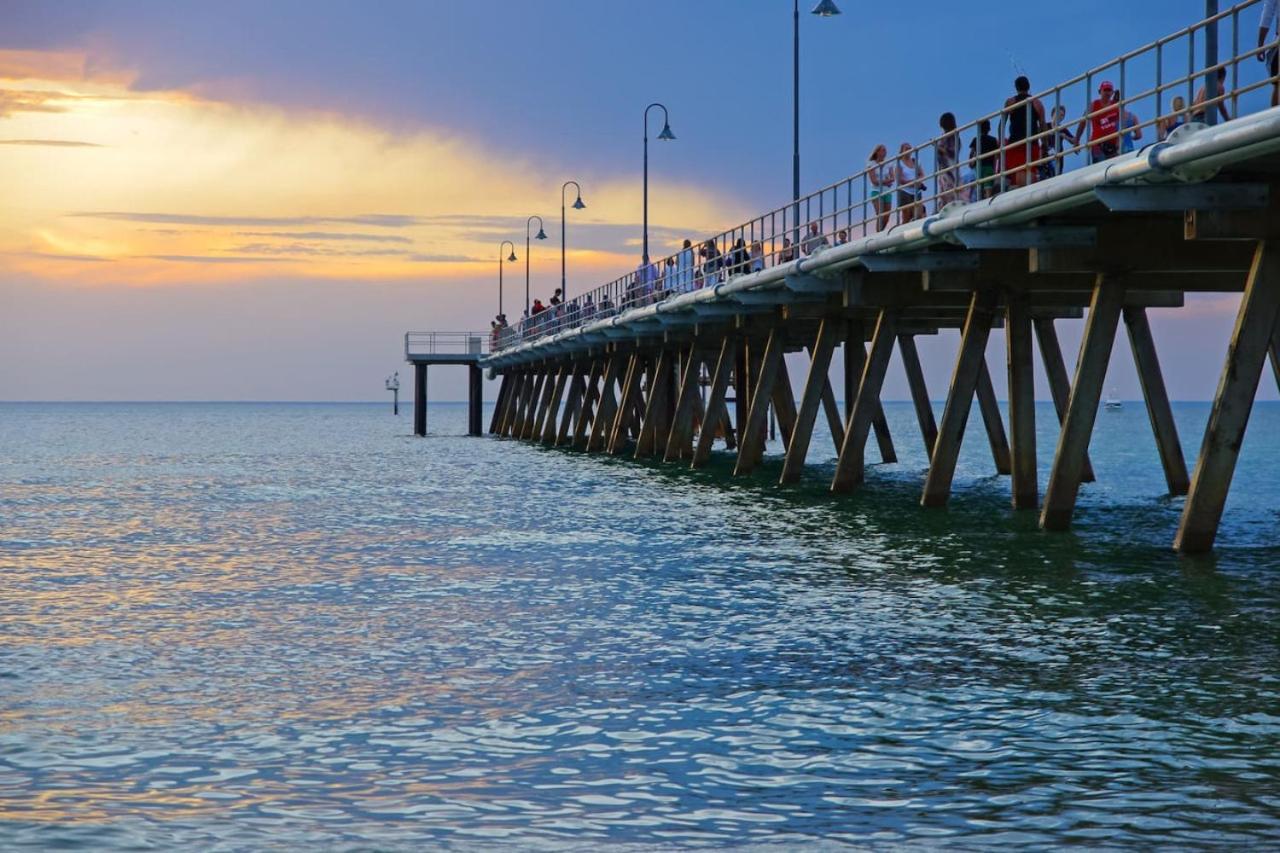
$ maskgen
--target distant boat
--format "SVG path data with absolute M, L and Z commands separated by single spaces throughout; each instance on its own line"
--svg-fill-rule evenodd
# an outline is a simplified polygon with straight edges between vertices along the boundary
M 1103 407 L 1108 410 L 1121 410 L 1123 407 L 1123 401 L 1118 397 L 1113 389 L 1104 400 Z

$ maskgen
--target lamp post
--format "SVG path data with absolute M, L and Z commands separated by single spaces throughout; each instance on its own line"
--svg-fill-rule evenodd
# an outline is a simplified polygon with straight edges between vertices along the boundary
M 586 207 L 581 198 L 581 188 L 577 181 L 570 180 L 562 183 L 562 198 L 561 211 L 562 215 L 561 244 L 561 298 L 567 303 L 568 297 L 566 279 L 566 214 L 565 191 L 570 184 L 576 188 L 576 199 L 572 206 L 575 210 L 582 210 Z
M 1219 102 L 1217 97 L 1223 93 L 1218 91 L 1218 68 L 1219 30 L 1218 22 L 1215 20 L 1207 25 L 1205 36 L 1205 66 L 1206 70 L 1204 87 L 1205 95 L 1205 119 L 1210 126 L 1218 124 L 1218 115 L 1226 100 Z M 1219 10 L 1219 0 L 1205 0 L 1205 19 L 1217 17 Z
M 539 223 L 539 227 L 536 239 L 543 240 L 547 239 L 543 226 L 543 222 L 540 216 L 536 215 L 532 215 L 526 219 L 526 254 L 525 258 L 526 264 L 526 311 L 530 310 L 530 259 L 531 253 L 529 228 L 533 220 L 537 219 Z
M 799 245 L 799 228 L 800 170 L 800 23 L 799 0 L 793 0 L 793 203 L 793 225 L 796 230 L 796 235 L 793 241 L 794 245 Z M 821 17 L 832 17 L 842 13 L 832 0 L 822 0 L 811 10 L 811 14 Z
M 510 255 L 506 260 L 514 263 L 517 259 L 514 253 L 514 243 L 509 240 L 505 240 L 500 244 L 499 257 L 499 316 L 502 316 L 504 312 L 503 305 L 503 263 L 504 259 L 502 254 L 504 247 L 511 245 Z
M 645 108 L 644 115 L 644 160 L 643 183 L 643 264 L 647 268 L 649 261 L 648 212 L 648 117 L 650 110 L 656 107 L 661 108 L 664 114 L 664 126 L 657 138 L 663 141 L 672 141 L 676 138 L 669 127 L 669 114 L 664 104 L 654 102 Z

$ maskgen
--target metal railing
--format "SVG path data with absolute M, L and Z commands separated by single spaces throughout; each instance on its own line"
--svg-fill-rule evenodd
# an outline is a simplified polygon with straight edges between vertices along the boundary
M 984 202 L 1009 189 L 1056 177 L 1075 166 L 1103 160 L 1167 139 L 1175 130 L 1191 123 L 1234 118 L 1271 107 L 1271 95 L 1280 85 L 1276 64 L 1280 49 L 1271 29 L 1263 46 L 1258 47 L 1259 16 L 1266 0 L 1245 0 L 1228 9 L 1093 68 L 1045 91 L 1007 100 L 1000 109 L 962 125 L 939 119 L 940 135 L 921 145 L 902 144 L 896 154 L 879 145 L 863 171 L 695 244 L 691 240 L 675 252 L 566 302 L 552 306 L 494 334 L 494 351 L 601 320 L 638 307 L 821 252 L 825 248 L 884 231 L 954 205 Z M 1211 29 L 1218 35 L 1219 59 L 1210 65 L 1199 58 Z M 1218 81 L 1213 97 L 1205 95 L 1210 79 Z M 1108 82 L 1115 95 L 1107 98 L 1102 91 Z
M 497 339 L 495 332 L 409 332 L 405 334 L 405 358 L 428 355 L 483 355 L 496 350 L 493 345 Z

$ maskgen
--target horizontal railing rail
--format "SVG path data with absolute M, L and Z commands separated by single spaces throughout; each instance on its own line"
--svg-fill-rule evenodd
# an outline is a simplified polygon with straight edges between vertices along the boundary
M 493 331 L 493 352 L 616 315 L 624 311 L 781 264 L 936 213 L 951 205 L 988 201 L 1006 190 L 1058 176 L 1073 167 L 1106 159 L 1165 140 L 1179 128 L 1192 123 L 1217 122 L 1268 108 L 1280 83 L 1276 60 L 1280 53 L 1273 27 L 1259 46 L 1259 19 L 1266 0 L 1245 0 L 1228 9 L 1093 68 L 1051 88 L 1010 98 L 1001 108 L 959 126 L 948 112 L 939 121 L 940 134 L 921 145 L 878 146 L 862 171 L 699 242 L 689 241 L 675 252 L 571 299 Z M 1201 56 L 1210 27 L 1218 31 L 1219 59 L 1207 66 Z
M 406 358 L 429 355 L 484 355 L 496 349 L 493 345 L 496 341 L 495 331 L 488 332 L 406 332 L 405 337 L 405 352 Z

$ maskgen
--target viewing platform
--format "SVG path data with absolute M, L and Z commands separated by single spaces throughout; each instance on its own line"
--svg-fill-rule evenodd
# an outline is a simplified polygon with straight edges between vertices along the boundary
M 468 434 L 474 436 L 483 435 L 483 373 L 480 363 L 489 353 L 489 334 L 482 332 L 407 332 L 405 336 L 404 348 L 406 361 L 414 366 L 414 436 L 425 436 L 427 428 L 428 367 L 454 365 L 467 366 L 469 373 Z

